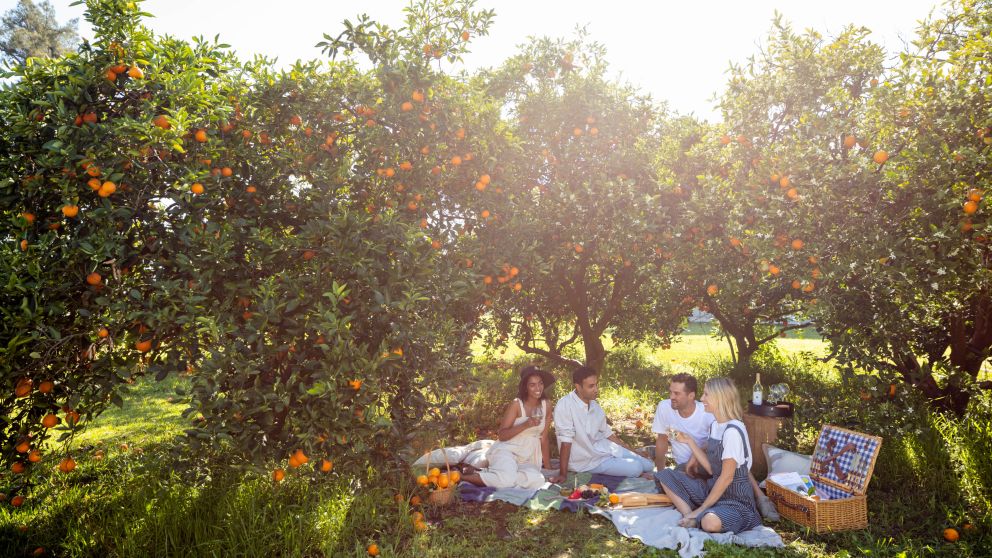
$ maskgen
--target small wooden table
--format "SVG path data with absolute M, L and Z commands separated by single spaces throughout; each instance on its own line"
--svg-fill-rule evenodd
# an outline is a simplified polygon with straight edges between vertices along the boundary
M 777 440 L 779 431 L 785 420 L 792 418 L 794 408 L 791 403 L 782 403 L 774 406 L 768 404 L 757 406 L 749 403 L 748 410 L 744 415 L 743 421 L 748 433 L 749 441 L 753 455 L 751 471 L 757 481 L 763 480 L 767 476 L 768 467 L 762 447 L 763 443 L 774 444 Z

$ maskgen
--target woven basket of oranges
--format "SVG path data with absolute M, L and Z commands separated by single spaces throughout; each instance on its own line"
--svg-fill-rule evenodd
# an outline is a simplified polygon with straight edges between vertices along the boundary
M 425 487 L 428 491 L 428 501 L 432 504 L 438 506 L 446 506 L 454 503 L 457 494 L 456 487 L 460 479 L 460 472 L 452 469 L 445 453 L 445 464 L 444 471 L 437 467 L 431 468 L 429 459 L 430 451 L 425 456 L 425 469 L 424 474 L 417 477 L 417 485 Z

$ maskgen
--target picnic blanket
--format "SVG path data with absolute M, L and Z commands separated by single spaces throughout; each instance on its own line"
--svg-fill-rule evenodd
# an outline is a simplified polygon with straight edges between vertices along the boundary
M 538 490 L 510 489 L 497 489 L 489 487 L 478 487 L 464 482 L 459 485 L 459 493 L 464 501 L 482 502 L 498 500 L 540 511 L 553 510 L 577 512 L 585 510 L 592 514 L 602 516 L 610 520 L 622 536 L 637 539 L 649 546 L 662 549 L 676 549 L 681 558 L 703 557 L 705 541 L 710 540 L 723 544 L 734 544 L 751 547 L 784 547 L 784 541 L 771 527 L 761 526 L 743 533 L 708 533 L 698 529 L 687 529 L 677 525 L 682 515 L 672 508 L 638 508 L 627 510 L 612 510 L 596 506 L 597 498 L 570 500 L 560 495 L 560 488 L 594 483 L 603 484 L 612 492 L 628 492 L 657 493 L 654 480 L 639 478 L 628 478 L 586 473 L 573 473 L 560 485 L 546 484 Z M 544 471 L 548 476 L 556 471 Z
M 512 488 L 503 489 L 480 487 L 464 482 L 459 483 L 459 493 L 462 501 L 477 502 L 502 501 L 534 510 L 587 511 L 591 514 L 602 516 L 610 520 L 622 536 L 637 539 L 649 546 L 662 549 L 677 549 L 681 558 L 691 558 L 704 555 L 703 546 L 708 539 L 723 544 L 734 544 L 751 547 L 784 547 L 783 539 L 772 529 L 763 525 L 739 534 L 723 533 L 711 534 L 698 529 L 688 529 L 677 526 L 682 514 L 672 508 L 638 508 L 626 510 L 613 510 L 596 506 L 598 498 L 570 500 L 560 494 L 561 489 L 586 484 L 598 483 L 604 485 L 612 492 L 658 493 L 656 485 L 652 479 L 629 478 L 587 473 L 570 473 L 567 479 L 559 485 L 548 483 L 536 490 Z M 468 445 L 439 449 L 417 460 L 416 467 L 443 465 L 446 457 L 449 464 L 468 463 L 478 467 L 488 466 L 487 453 L 494 440 L 480 440 Z M 543 471 L 546 477 L 558 473 L 556 469 Z

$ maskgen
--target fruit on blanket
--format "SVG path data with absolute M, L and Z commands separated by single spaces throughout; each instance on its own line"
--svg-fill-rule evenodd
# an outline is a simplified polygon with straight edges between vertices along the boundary
M 576 489 L 569 495 L 568 499 L 578 499 L 582 497 L 582 491 L 578 489 Z
M 618 495 L 616 494 L 610 494 L 609 497 L 609 503 L 613 505 L 614 505 L 618 504 L 620 500 Z

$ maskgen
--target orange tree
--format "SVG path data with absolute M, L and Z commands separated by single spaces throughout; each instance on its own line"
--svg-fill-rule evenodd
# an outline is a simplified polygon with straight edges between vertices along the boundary
M 848 29 L 830 42 L 815 33 L 797 35 L 785 24 L 777 20 L 766 47 L 746 64 L 732 69 L 728 88 L 721 100 L 724 123 L 717 127 L 688 121 L 662 153 L 672 171 L 672 185 L 685 207 L 687 225 L 677 260 L 685 265 L 683 273 L 692 288 L 692 301 L 713 314 L 733 343 L 737 364 L 742 369 L 756 349 L 788 330 L 811 325 L 805 317 L 809 306 L 816 301 L 827 278 L 824 269 L 846 246 L 828 244 L 825 234 L 832 226 L 842 237 L 858 221 L 846 219 L 842 209 L 856 202 L 852 189 L 838 187 L 837 179 L 850 182 L 852 173 L 870 174 L 876 169 L 862 156 L 854 157 L 856 124 L 867 110 L 864 91 L 870 88 L 870 80 L 881 71 L 882 51 L 864 40 L 864 29 Z M 825 169 L 836 169 L 828 180 Z M 825 210 L 837 221 L 824 219 Z
M 925 23 L 913 47 L 874 91 L 862 121 L 848 121 L 849 132 L 865 142 L 867 149 L 853 147 L 849 157 L 835 159 L 821 169 L 819 179 L 832 186 L 818 209 L 823 221 L 838 224 L 826 234 L 835 248 L 836 260 L 827 272 L 831 279 L 814 313 L 841 360 L 880 372 L 886 381 L 901 381 L 921 391 L 936 409 L 964 413 L 973 390 L 990 384 L 975 383 L 992 347 L 989 229 L 983 197 L 988 187 L 988 153 L 992 138 L 989 44 L 989 2 L 964 2 L 951 5 L 947 16 Z
M 602 48 L 579 38 L 571 42 L 535 41 L 502 67 L 481 77 L 512 125 L 513 145 L 495 167 L 474 185 L 470 241 L 479 255 L 474 263 L 485 292 L 487 342 L 498 346 L 512 338 L 523 351 L 566 365 L 578 364 L 573 345 L 581 345 L 584 363 L 601 368 L 606 354 L 602 337 L 609 332 L 618 343 L 645 339 L 665 344 L 678 332 L 684 316 L 673 301 L 682 299 L 681 285 L 672 281 L 669 230 L 677 218 L 660 188 L 654 166 L 654 151 L 659 140 L 662 115 L 657 106 L 631 88 L 606 79 Z
M 440 243 L 454 226 L 439 207 L 438 183 L 445 175 L 438 146 L 470 153 L 458 130 L 470 117 L 456 80 L 431 65 L 441 56 L 458 57 L 468 36 L 484 32 L 491 14 L 471 12 L 469 3 L 443 3 L 410 9 L 407 28 L 393 31 L 363 19 L 325 46 L 343 58 L 274 72 L 264 60 L 241 64 L 220 45 L 153 37 L 142 25 L 135 2 L 90 0 L 86 16 L 97 36 L 73 55 L 14 68 L 15 81 L 0 94 L 0 228 L 4 319 L 0 331 L 0 379 L 4 386 L 0 455 L 19 485 L 29 479 L 35 462 L 61 457 L 41 455 L 39 446 L 55 432 L 63 443 L 110 403 L 120 403 L 125 384 L 145 375 L 187 374 L 190 381 L 187 441 L 194 448 L 208 443 L 257 463 L 285 455 L 293 467 L 321 457 L 320 470 L 330 470 L 333 461 L 356 464 L 395 459 L 386 448 L 402 442 L 419 423 L 441 412 L 451 375 L 467 362 L 470 330 L 479 308 L 455 241 Z M 372 70 L 360 71 L 351 51 L 360 49 L 373 61 Z

